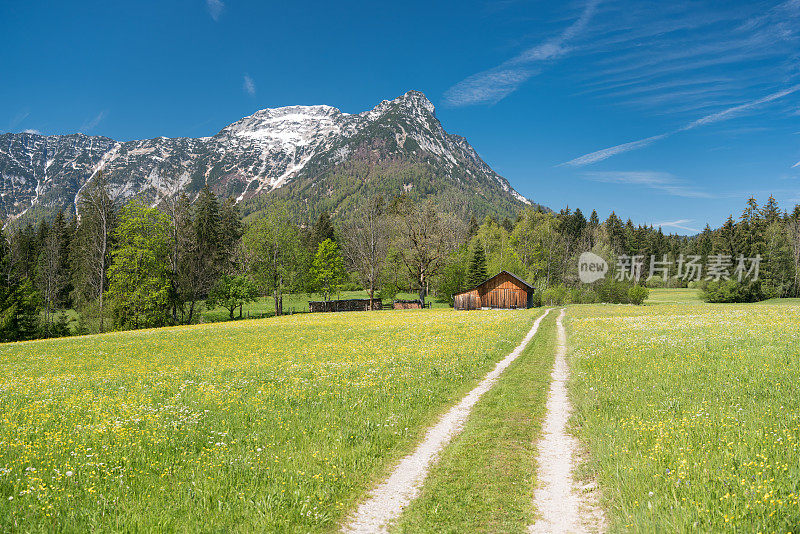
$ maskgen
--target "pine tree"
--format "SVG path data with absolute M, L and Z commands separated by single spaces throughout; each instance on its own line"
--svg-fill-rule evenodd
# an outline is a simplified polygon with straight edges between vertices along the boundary
M 316 252 L 320 244 L 326 240 L 330 240 L 335 243 L 337 242 L 334 229 L 327 211 L 323 211 L 319 216 L 317 220 L 311 229 L 307 239 L 307 247 L 314 253 Z
M 726 221 L 720 229 L 715 234 L 713 240 L 713 252 L 717 254 L 734 255 L 736 246 L 735 242 L 736 224 L 730 214 Z
M 480 239 L 476 239 L 474 244 L 469 266 L 467 272 L 466 283 L 469 288 L 475 287 L 481 284 L 488 278 L 485 252 Z
M 762 217 L 768 225 L 776 221 L 780 218 L 781 214 L 778 204 L 774 196 L 770 195 L 766 204 L 762 207 L 761 212 Z
M 224 271 L 225 265 L 231 259 L 227 256 L 224 244 L 221 209 L 220 204 L 215 194 L 206 185 L 201 191 L 194 205 L 190 236 L 186 248 L 185 282 L 182 286 L 185 290 L 184 301 L 189 303 L 187 322 L 191 323 L 194 315 L 194 311 L 197 301 L 205 299 Z
M 606 230 L 613 250 L 618 253 L 623 253 L 626 251 L 625 230 L 622 222 L 616 214 L 612 211 L 605 223 Z
M 590 216 L 589 222 L 589 226 L 593 228 L 594 228 L 598 227 L 600 223 L 599 221 L 599 217 L 596 211 L 597 210 L 593 210 Z
M 0 289 L 0 308 L 2 312 L 0 316 L 0 341 L 17 341 L 35 339 L 38 334 L 38 329 L 40 306 L 38 295 L 30 280 L 26 278 L 23 282 L 14 286 Z
M 478 231 L 479 227 L 478 222 L 474 214 L 471 217 L 468 228 L 468 238 L 470 239 L 476 235 Z

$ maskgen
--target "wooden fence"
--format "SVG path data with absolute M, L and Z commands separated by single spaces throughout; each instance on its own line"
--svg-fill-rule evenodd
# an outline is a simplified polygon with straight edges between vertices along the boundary
M 309 301 L 309 308 L 310 312 L 332 312 L 355 311 L 361 311 L 378 310 L 382 309 L 382 303 L 380 299 L 344 299 L 340 300 L 320 301 Z
M 430 308 L 431 303 L 429 302 L 424 304 L 419 300 L 394 300 L 392 307 L 394 309 L 415 309 Z

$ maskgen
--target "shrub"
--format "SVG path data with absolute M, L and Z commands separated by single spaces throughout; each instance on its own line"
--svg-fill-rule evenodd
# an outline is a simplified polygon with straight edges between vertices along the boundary
M 628 289 L 628 299 L 630 303 L 637 305 L 642 305 L 649 295 L 649 290 L 643 286 L 636 285 Z
M 741 282 L 734 280 L 721 280 L 719 281 L 703 281 L 701 284 L 701 298 L 707 302 L 716 303 L 735 303 L 754 302 L 766 299 L 759 281 Z
M 629 302 L 628 291 L 633 285 L 633 283 L 629 281 L 620 281 L 613 279 L 604 279 L 596 288 L 599 302 L 612 303 L 622 303 L 624 304 Z

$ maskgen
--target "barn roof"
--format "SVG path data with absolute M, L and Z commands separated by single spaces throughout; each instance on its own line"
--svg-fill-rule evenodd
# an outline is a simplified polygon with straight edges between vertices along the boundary
M 530 284 L 516 275 L 508 271 L 504 270 L 487 279 L 478 285 L 458 293 L 457 294 L 465 293 L 476 289 L 486 283 L 503 274 L 508 275 L 516 280 L 526 287 L 531 290 L 533 290 L 536 288 Z

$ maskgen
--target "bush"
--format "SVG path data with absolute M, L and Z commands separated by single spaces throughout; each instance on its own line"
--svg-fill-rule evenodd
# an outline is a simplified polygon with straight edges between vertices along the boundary
M 631 304 L 642 305 L 649 295 L 649 290 L 645 287 L 636 285 L 628 289 L 628 299 Z
M 740 282 L 733 280 L 722 280 L 718 281 L 703 281 L 701 284 L 701 298 L 707 302 L 716 303 L 734 303 L 755 302 L 766 299 L 760 281 Z
M 666 285 L 663 277 L 655 277 L 645 280 L 646 287 L 651 288 L 664 288 Z
M 605 279 L 595 287 L 598 297 L 598 302 L 611 303 L 620 303 L 625 304 L 629 303 L 628 290 L 633 287 L 633 283 L 629 281 L 620 281 L 613 279 Z

